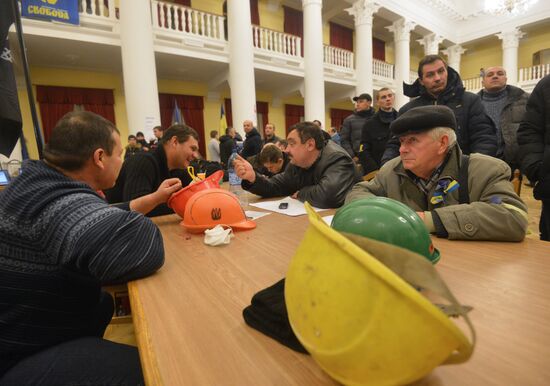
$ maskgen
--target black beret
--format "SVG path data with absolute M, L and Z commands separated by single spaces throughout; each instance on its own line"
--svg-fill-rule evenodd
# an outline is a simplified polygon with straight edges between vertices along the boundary
M 355 102 L 359 100 L 363 100 L 372 101 L 372 98 L 370 94 L 366 93 L 363 93 L 358 96 L 353 97 L 353 101 Z
M 395 136 L 399 136 L 411 133 L 416 133 L 430 130 L 437 127 L 447 127 L 456 130 L 456 121 L 454 113 L 449 107 L 441 105 L 430 105 L 426 106 L 416 107 L 407 111 L 401 115 L 390 124 L 390 129 Z

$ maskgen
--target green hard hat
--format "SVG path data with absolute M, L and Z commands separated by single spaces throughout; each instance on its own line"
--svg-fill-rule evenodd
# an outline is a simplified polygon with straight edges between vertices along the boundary
M 331 227 L 338 231 L 359 235 L 405 248 L 423 256 L 435 264 L 440 258 L 440 253 L 434 247 L 426 227 L 421 218 L 409 207 L 393 199 L 382 197 L 374 197 L 357 200 L 345 205 L 337 211 L 332 220 Z

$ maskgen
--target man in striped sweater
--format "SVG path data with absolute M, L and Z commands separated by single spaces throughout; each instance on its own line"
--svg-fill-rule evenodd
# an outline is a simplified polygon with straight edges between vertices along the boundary
M 143 384 L 137 348 L 102 340 L 102 336 L 113 314 L 113 299 L 100 289 L 102 284 L 132 280 L 152 274 L 164 264 L 164 254 L 162 238 L 157 226 L 141 214 L 167 200 L 181 185 L 178 179 L 166 180 L 155 193 L 114 207 L 108 205 L 96 192 L 113 186 L 122 165 L 122 149 L 119 132 L 112 123 L 91 112 L 73 112 L 64 116 L 58 123 L 45 150 L 45 159 L 41 161 L 27 161 L 22 172 L 0 195 L 0 330 L 0 385 L 123 384 Z

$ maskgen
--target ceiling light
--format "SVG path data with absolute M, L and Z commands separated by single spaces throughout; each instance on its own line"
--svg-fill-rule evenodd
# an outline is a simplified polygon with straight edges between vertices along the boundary
M 484 7 L 485 13 L 496 14 L 513 14 L 515 15 L 525 13 L 528 9 L 530 7 L 535 4 L 539 0 L 485 0 Z

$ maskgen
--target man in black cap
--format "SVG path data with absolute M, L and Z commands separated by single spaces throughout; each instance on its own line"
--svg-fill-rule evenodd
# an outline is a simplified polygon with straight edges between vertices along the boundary
M 527 207 L 516 194 L 510 181 L 511 170 L 506 163 L 496 158 L 480 154 L 464 155 L 458 145 L 455 131 L 457 126 L 453 111 L 445 106 L 424 106 L 411 109 L 392 122 L 390 129 L 400 142 L 400 156 L 385 163 L 373 180 L 356 184 L 346 198 L 346 203 L 363 198 L 382 196 L 398 200 L 415 210 L 430 231 L 438 236 L 453 239 L 509 241 L 519 241 L 524 238 L 527 227 Z
M 362 94 L 353 98 L 356 108 L 353 114 L 345 118 L 342 124 L 342 128 L 340 134 L 340 144 L 350 155 L 356 163 L 359 161 L 358 157 L 360 150 L 360 146 L 362 135 L 362 129 L 366 121 L 374 115 L 374 110 L 371 106 L 372 102 L 372 97 L 367 93 L 362 93 Z

